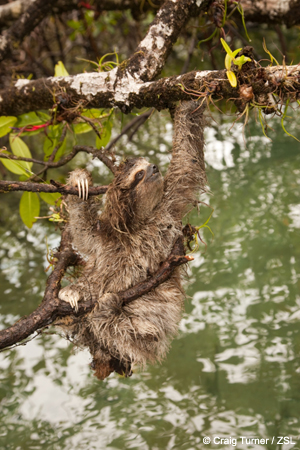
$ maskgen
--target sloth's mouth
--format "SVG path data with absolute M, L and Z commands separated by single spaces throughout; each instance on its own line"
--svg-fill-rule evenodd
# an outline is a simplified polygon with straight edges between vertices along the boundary
M 148 180 L 152 180 L 151 181 L 161 176 L 160 172 L 155 172 L 157 173 L 152 173 L 150 177 L 148 177 Z

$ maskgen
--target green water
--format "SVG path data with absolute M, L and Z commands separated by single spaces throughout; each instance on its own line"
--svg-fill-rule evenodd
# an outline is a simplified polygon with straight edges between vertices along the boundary
M 87 352 L 74 352 L 71 345 L 51 330 L 26 345 L 0 354 L 0 449 L 90 450 L 97 449 L 188 450 L 210 448 L 300 449 L 300 298 L 299 294 L 300 212 L 300 160 L 299 143 L 284 135 L 278 122 L 274 122 L 273 143 L 267 141 L 256 124 L 249 126 L 246 148 L 240 130 L 235 129 L 233 135 L 228 133 L 231 124 L 220 123 L 207 130 L 207 173 L 212 194 L 203 199 L 216 209 L 210 223 L 214 233 L 213 243 L 208 231 L 203 234 L 208 246 L 205 254 L 196 253 L 187 284 L 188 299 L 179 335 L 164 363 L 136 373 L 129 380 L 113 375 L 102 383 L 93 377 L 89 367 L 90 358 Z M 41 300 L 46 277 L 44 270 L 47 266 L 45 237 L 53 248 L 59 243 L 59 237 L 52 225 L 41 221 L 30 230 L 23 228 L 17 213 L 19 194 L 2 195 L 0 224 L 1 230 L 1 293 L 0 320 L 2 329 L 34 309 Z M 129 154 L 146 153 L 162 166 L 168 163 L 172 132 L 166 113 L 154 116 L 146 128 L 134 137 L 134 142 L 127 146 Z M 237 438 L 237 445 L 213 443 L 205 445 L 202 438 L 206 437 Z M 200 219 L 195 213 L 191 218 L 192 223 L 201 225 L 210 212 L 209 208 L 201 207 Z M 267 443 L 246 444 L 240 437 L 270 439 Z M 289 437 L 289 444 L 277 444 L 279 436 Z M 295 116 L 288 129 L 297 134 Z M 152 156 L 154 148 L 158 149 L 156 157 Z M 123 151 L 125 139 L 118 148 Z

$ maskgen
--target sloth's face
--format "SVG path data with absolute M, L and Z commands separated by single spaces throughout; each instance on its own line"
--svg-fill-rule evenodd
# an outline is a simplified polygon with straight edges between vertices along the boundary
M 157 166 L 149 162 L 143 158 L 138 158 L 131 169 L 127 180 L 129 189 L 131 190 L 131 197 L 134 202 L 136 212 L 139 216 L 148 217 L 162 199 L 163 193 L 163 178 Z

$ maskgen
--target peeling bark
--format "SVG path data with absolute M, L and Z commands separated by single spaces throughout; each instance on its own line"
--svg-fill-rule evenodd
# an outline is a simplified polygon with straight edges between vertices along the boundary
M 76 103 L 81 102 L 88 108 L 104 108 L 119 107 L 122 112 L 129 113 L 133 108 L 154 107 L 159 110 L 170 108 L 174 102 L 191 98 L 204 97 L 231 99 L 240 99 L 240 85 L 252 85 L 254 98 L 258 101 L 262 96 L 277 92 L 283 98 L 289 98 L 294 102 L 300 95 L 300 66 L 276 66 L 263 68 L 247 63 L 237 75 L 240 83 L 237 88 L 231 87 L 224 70 L 214 71 L 194 71 L 183 75 L 170 77 L 151 82 L 144 83 L 129 76 L 118 80 L 116 76 L 117 69 L 104 73 L 86 73 L 73 76 L 42 79 L 35 81 L 19 80 L 14 87 L 0 92 L 0 115 L 18 115 L 31 111 L 42 109 L 50 109 L 53 105 L 53 97 L 51 93 L 56 93 L 56 95 L 65 90 L 69 100 L 65 107 L 73 107 Z
M 145 81 L 151 81 L 160 73 L 171 50 L 178 37 L 178 36 L 190 17 L 199 15 L 201 11 L 206 11 L 212 2 L 211 0 L 168 0 L 159 10 L 145 37 L 139 45 L 135 53 L 125 63 L 125 69 L 122 64 L 118 70 L 117 78 L 126 74 L 127 78 L 131 77 Z

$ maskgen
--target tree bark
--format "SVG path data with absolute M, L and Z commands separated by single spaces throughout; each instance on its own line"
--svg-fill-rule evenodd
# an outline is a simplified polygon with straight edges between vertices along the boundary
M 69 194 L 78 196 L 79 192 L 77 187 L 55 183 L 56 184 L 47 184 L 26 182 L 14 181 L 6 181 L 0 180 L 0 193 L 3 192 L 21 191 L 34 192 L 59 193 L 65 195 Z M 88 193 L 92 196 L 97 195 L 104 194 L 107 190 L 109 186 L 96 186 L 98 187 L 91 186 Z
M 243 8 L 246 20 L 256 23 L 280 24 L 284 24 L 290 27 L 300 23 L 300 0 L 241 0 L 241 4 Z M 94 0 L 92 6 L 95 11 L 131 10 L 132 14 L 137 17 L 149 10 L 155 10 L 163 4 L 164 0 L 157 0 L 151 4 L 141 0 Z M 0 6 L 0 28 L 7 26 L 7 24 L 19 18 L 26 10 L 29 4 L 36 0 L 16 0 Z M 58 14 L 82 8 L 84 3 L 77 0 L 59 0 L 54 8 L 54 12 Z M 155 3 L 156 7 L 151 6 Z
M 233 88 L 228 81 L 225 70 L 209 71 L 194 71 L 183 75 L 164 78 L 151 82 L 143 82 L 138 79 L 134 80 L 130 75 L 125 74 L 123 78 L 117 78 L 117 68 L 105 73 L 87 73 L 65 77 L 52 77 L 35 81 L 19 80 L 12 88 L 0 92 L 0 115 L 19 115 L 31 111 L 42 109 L 50 109 L 53 105 L 53 97 L 51 92 L 65 91 L 68 97 L 68 103 L 73 105 L 84 101 L 86 108 L 104 108 L 119 107 L 122 112 L 128 113 L 134 108 L 153 107 L 159 110 L 170 108 L 177 100 L 186 100 L 204 97 L 216 99 L 226 99 L 239 100 L 241 96 L 242 85 L 252 86 L 254 100 L 265 107 L 268 100 L 268 95 L 272 93 L 278 94 L 283 99 L 288 97 L 292 101 L 296 101 L 300 94 L 300 66 L 275 66 L 263 68 L 257 65 L 249 67 L 247 62 L 241 72 L 237 73 L 237 77 L 240 83 L 237 88 Z

